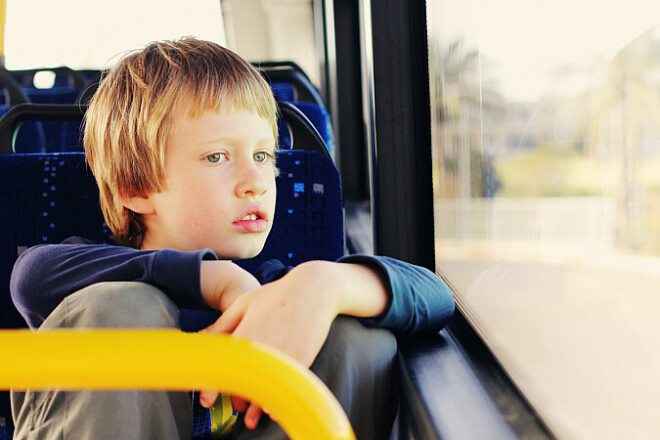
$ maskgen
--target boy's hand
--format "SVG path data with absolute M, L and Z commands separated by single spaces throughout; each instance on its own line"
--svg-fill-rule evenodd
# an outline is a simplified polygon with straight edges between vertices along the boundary
M 332 283 L 330 279 L 323 280 L 323 274 L 313 279 L 308 271 L 298 271 L 294 270 L 280 280 L 270 283 L 236 298 L 232 305 L 227 309 L 215 323 L 208 327 L 206 331 L 216 333 L 230 333 L 236 336 L 266 344 L 287 354 L 307 367 L 311 366 L 327 337 L 331 324 L 338 313 L 332 292 Z M 234 396 L 232 402 L 237 413 L 245 411 L 244 423 L 250 429 L 256 427 L 262 412 L 259 407 Z M 217 397 L 217 393 L 202 391 L 199 399 L 203 406 L 211 406 Z
M 311 365 L 325 342 L 331 325 L 339 313 L 365 317 L 378 315 L 387 308 L 388 296 L 382 281 L 377 274 L 365 266 L 317 261 L 299 265 L 283 278 L 237 297 L 214 324 L 207 328 L 208 332 L 227 333 L 263 343 L 282 351 L 307 367 Z M 245 423 L 248 428 L 255 427 L 261 415 L 260 408 L 234 397 L 235 410 L 239 411 L 246 408 Z M 203 406 L 211 406 L 218 393 L 202 392 L 199 396 Z
M 200 283 L 202 294 L 207 304 L 210 307 L 224 312 L 236 299 L 239 296 L 245 293 L 259 288 L 260 284 L 254 276 L 230 261 L 202 261 L 200 269 Z

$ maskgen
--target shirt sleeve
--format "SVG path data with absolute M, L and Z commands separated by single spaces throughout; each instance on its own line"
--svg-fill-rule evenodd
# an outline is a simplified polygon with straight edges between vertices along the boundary
M 99 282 L 124 281 L 135 281 L 149 283 L 159 288 L 181 308 L 209 310 L 202 296 L 200 284 L 200 264 L 202 260 L 218 259 L 211 250 L 184 252 L 172 250 L 143 251 L 121 246 L 90 244 L 83 239 L 73 238 L 67 240 L 62 244 L 50 244 L 40 245 L 30 248 L 20 255 L 16 262 L 11 275 L 10 288 L 12 299 L 18 310 L 31 328 L 38 327 L 63 299 L 69 295 L 83 288 Z
M 367 325 L 386 328 L 399 335 L 404 336 L 423 333 L 436 333 L 444 327 L 453 314 L 455 308 L 453 295 L 450 289 L 439 276 L 425 268 L 387 257 L 363 255 L 351 255 L 340 259 L 339 262 L 363 264 L 369 266 L 381 274 L 381 278 L 386 282 L 390 299 L 388 308 L 381 316 L 361 320 Z

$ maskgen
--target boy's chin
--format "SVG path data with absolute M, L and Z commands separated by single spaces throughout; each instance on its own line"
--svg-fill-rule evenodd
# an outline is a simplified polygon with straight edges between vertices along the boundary
M 219 259 L 226 260 L 239 260 L 250 259 L 256 257 L 261 252 L 263 248 L 263 243 L 262 245 L 253 249 L 243 249 L 239 251 L 231 251 L 225 250 L 224 252 L 220 251 L 221 252 L 215 251 L 215 252 Z

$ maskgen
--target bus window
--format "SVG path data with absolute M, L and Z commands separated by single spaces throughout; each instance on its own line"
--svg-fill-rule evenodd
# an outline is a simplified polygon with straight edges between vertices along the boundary
M 653 438 L 660 432 L 657 410 L 660 406 L 660 325 L 657 315 L 660 305 L 660 28 L 654 27 L 660 14 L 658 2 L 635 0 L 628 2 L 511 0 L 507 2 L 436 0 L 428 2 L 429 42 L 433 139 L 436 266 L 454 285 L 460 309 L 552 432 L 560 438 Z
M 190 35 L 224 44 L 225 36 L 219 0 L 196 0 L 194 4 L 177 0 L 117 0 L 112 2 L 97 0 L 64 0 L 55 2 L 44 0 L 9 0 L 7 4 L 6 45 L 5 50 L 7 69 L 20 69 L 65 66 L 75 69 L 104 68 L 109 67 L 116 61 L 113 57 L 131 48 L 139 48 L 154 40 L 169 39 Z

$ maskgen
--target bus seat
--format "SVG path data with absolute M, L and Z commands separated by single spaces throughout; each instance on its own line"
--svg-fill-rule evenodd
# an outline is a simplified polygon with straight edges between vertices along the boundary
M 4 104 L 16 105 L 25 103 L 42 104 L 75 104 L 85 82 L 81 74 L 67 67 L 58 67 L 56 68 L 28 69 L 24 70 L 0 70 L 0 84 L 5 92 L 0 98 Z M 75 151 L 82 151 L 82 144 L 79 140 L 80 136 L 80 124 L 76 122 L 65 122 L 48 120 L 37 122 L 31 122 L 24 124 L 16 141 L 15 151 L 23 153 L 42 152 Z M 36 87 L 34 83 L 35 74 L 43 71 L 49 71 L 55 75 L 53 87 L 44 89 Z M 7 109 L 3 110 L 2 114 L 6 113 Z
M 3 91 L 0 95 L 0 104 L 12 105 L 29 102 L 29 99 L 20 85 L 7 70 L 0 68 L 0 89 Z
M 76 99 L 74 104 L 81 105 L 88 105 L 93 96 L 96 92 L 98 88 L 103 77 L 107 74 L 108 70 L 98 70 L 94 71 L 88 71 L 88 73 L 93 75 L 89 76 L 85 85 Z
M 47 88 L 43 89 L 37 88 L 32 88 L 24 89 L 24 91 L 31 102 L 37 104 L 75 104 L 78 97 L 82 90 L 81 88 L 57 87 Z
M 82 145 L 79 141 L 80 137 L 80 123 L 68 121 L 44 120 L 40 122 L 43 128 L 45 143 L 44 151 L 48 152 L 71 151 L 82 151 Z M 55 87 L 47 89 L 29 88 L 24 91 L 32 104 L 75 104 L 82 90 L 78 88 L 62 87 Z M 21 149 L 19 144 L 16 148 L 16 152 L 31 152 L 35 150 Z
M 92 173 L 88 170 L 83 153 L 64 153 L 62 154 L 20 154 L 0 156 L 0 178 L 2 182 L 2 191 L 0 195 L 0 222 L 3 226 L 1 232 L 2 237 L 0 248 L 0 328 L 11 328 L 24 327 L 25 323 L 13 306 L 9 294 L 9 277 L 15 260 L 21 252 L 31 246 L 42 243 L 57 243 L 72 235 L 79 235 L 98 242 L 109 242 L 110 234 L 105 226 L 99 209 L 98 192 Z
M 277 101 L 281 101 L 294 102 L 295 100 L 295 91 L 293 85 L 289 83 L 271 83 L 270 85 L 273 92 L 274 96 Z
M 84 76 L 80 73 L 66 66 L 61 66 L 59 67 L 48 67 L 28 69 L 12 70 L 8 70 L 9 73 L 16 82 L 22 87 L 27 89 L 36 87 L 35 82 L 34 84 L 35 76 L 40 72 L 52 72 L 54 75 L 53 87 L 57 88 L 62 87 L 80 88 L 84 86 L 85 82 Z
M 282 60 L 278 61 L 260 61 L 252 63 L 256 68 L 264 70 L 282 69 L 285 70 L 293 70 L 299 72 L 308 82 L 312 82 L 311 81 L 306 73 L 299 64 L 293 61 L 289 60 Z
M 76 71 L 84 80 L 86 85 L 87 84 L 101 73 L 101 69 L 81 69 Z
M 330 116 L 324 107 L 321 107 L 314 103 L 304 102 L 297 102 L 293 104 L 304 113 L 306 117 L 310 120 L 321 136 L 326 144 L 332 156 L 334 153 L 334 138 L 332 124 Z
M 81 123 L 86 107 L 75 105 L 43 104 L 23 103 L 11 107 L 0 117 L 0 154 L 40 152 L 82 151 L 82 144 Z M 44 138 L 43 145 L 36 146 L 14 143 L 14 134 L 19 126 L 26 121 L 39 121 L 43 124 L 54 124 L 49 131 L 44 130 Z
M 42 123 L 38 121 L 25 121 L 20 127 L 14 140 L 13 139 L 16 150 L 25 153 L 38 153 L 46 151 L 46 135 Z M 12 108 L 12 105 L 3 104 L 5 105 L 0 105 L 0 118 Z
M 300 112 L 311 124 L 316 130 L 326 146 L 330 155 L 334 158 L 334 137 L 330 117 L 326 110 L 313 103 L 293 102 L 289 104 Z M 278 140 L 280 148 L 290 148 L 291 144 L 291 133 L 284 121 L 278 121 L 279 140 Z
M 319 92 L 305 73 L 296 63 L 289 61 L 267 62 L 254 63 L 260 70 L 271 86 L 276 100 L 290 102 L 300 109 L 315 127 L 325 142 L 330 153 L 334 156 L 334 139 L 331 119 Z M 281 145 L 288 146 L 290 142 L 287 131 L 283 130 L 284 126 L 280 126 L 280 134 Z
M 283 61 L 285 62 L 263 62 L 253 63 L 260 71 L 264 77 L 270 84 L 276 83 L 287 83 L 293 86 L 294 90 L 294 102 L 311 102 L 325 108 L 325 104 L 318 90 L 305 73 L 298 65 L 292 62 Z

